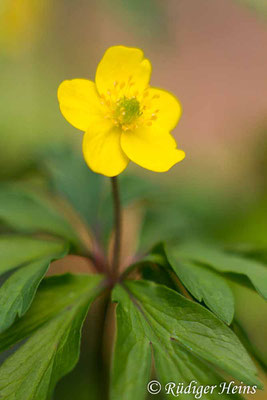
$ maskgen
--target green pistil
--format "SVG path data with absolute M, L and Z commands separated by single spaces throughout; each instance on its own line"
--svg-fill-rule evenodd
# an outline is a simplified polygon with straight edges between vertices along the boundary
M 115 118 L 118 118 L 122 124 L 129 124 L 131 123 L 142 114 L 140 110 L 140 105 L 136 98 L 135 97 L 131 98 L 128 98 L 124 96 L 117 103 L 117 107 L 115 113 Z

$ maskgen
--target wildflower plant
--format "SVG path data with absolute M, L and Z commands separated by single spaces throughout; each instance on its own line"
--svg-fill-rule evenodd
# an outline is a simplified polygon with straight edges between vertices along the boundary
M 146 398 L 148 382 L 154 377 L 164 387 L 170 382 L 183 382 L 185 386 L 194 380 L 200 385 L 216 385 L 231 378 L 245 385 L 235 392 L 220 394 L 220 399 L 242 398 L 248 387 L 262 388 L 254 361 L 266 369 L 265 361 L 256 352 L 235 319 L 235 308 L 231 281 L 246 285 L 267 299 L 267 270 L 262 259 L 237 249 L 226 250 L 218 245 L 183 239 L 182 232 L 177 232 L 170 241 L 161 224 L 153 226 L 152 241 L 144 248 L 147 218 L 145 213 L 139 249 L 128 260 L 123 259 L 122 240 L 128 226 L 122 222 L 122 209 L 132 203 L 158 194 L 158 186 L 129 175 L 122 175 L 119 190 L 118 177 L 131 161 L 153 171 L 164 172 L 184 158 L 184 152 L 177 149 L 175 141 L 170 133 L 177 123 L 181 113 L 180 103 L 171 93 L 148 86 L 152 67 L 141 50 L 117 46 L 107 50 L 97 69 L 95 82 L 79 79 L 63 82 L 57 90 L 61 112 L 70 123 L 84 132 L 83 153 L 86 163 L 71 152 L 56 153 L 40 168 L 48 184 L 34 189 L 26 182 L 4 182 L 0 188 L 0 218 L 1 222 L 0 251 L 0 348 L 3 353 L 0 368 L 0 400 L 41 400 L 52 399 L 57 382 L 74 368 L 79 358 L 81 330 L 89 308 L 98 299 L 104 299 L 108 306 L 115 305 L 115 331 L 112 339 L 107 398 L 114 400 L 141 400 Z M 65 258 L 66 254 L 75 254 L 91 262 L 87 274 L 64 274 L 52 276 L 46 275 L 52 261 Z M 218 399 L 218 392 L 203 394 L 203 399 Z M 195 394 L 179 393 L 180 399 L 195 399 Z M 108 176 L 111 180 L 111 195 L 106 186 Z M 155 231 L 162 233 L 162 242 L 157 240 Z M 104 327 L 111 336 L 113 324 Z M 110 207 L 113 203 L 113 229 Z

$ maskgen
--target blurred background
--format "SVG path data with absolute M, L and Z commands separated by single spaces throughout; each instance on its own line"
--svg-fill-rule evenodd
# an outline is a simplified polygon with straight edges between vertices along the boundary
M 157 175 L 132 165 L 129 169 L 136 175 L 171 186 L 176 200 L 169 212 L 178 211 L 180 234 L 206 236 L 229 243 L 252 243 L 257 246 L 267 246 L 267 54 L 267 0 L 112 0 L 5 0 L 0 1 L 0 180 L 17 179 L 46 153 L 67 145 L 79 152 L 82 135 L 68 124 L 59 112 L 56 94 L 59 83 L 64 79 L 79 78 L 93 79 L 96 67 L 107 47 L 117 44 L 142 48 L 153 64 L 152 85 L 168 89 L 177 95 L 183 106 L 183 117 L 174 132 L 179 148 L 186 151 L 186 159 L 167 174 Z M 262 300 L 249 289 L 236 287 L 237 317 L 267 360 L 267 309 Z M 95 377 L 86 370 L 83 377 L 78 367 L 72 374 L 73 381 L 80 381 L 78 400 L 100 398 L 98 392 L 94 395 L 88 383 Z M 67 400 L 74 397 L 66 380 L 55 395 L 58 400 Z M 162 222 L 162 231 L 170 232 L 171 215 Z M 266 400 L 266 391 L 252 397 Z M 166 212 L 166 199 L 162 198 L 160 206 Z M 80 363 L 88 364 L 85 354 Z M 153 222 L 150 229 L 154 236 Z M 152 209 L 150 223 L 154 219 Z

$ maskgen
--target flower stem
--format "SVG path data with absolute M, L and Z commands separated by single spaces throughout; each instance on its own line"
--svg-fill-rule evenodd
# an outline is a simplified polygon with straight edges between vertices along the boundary
M 122 231 L 121 227 L 122 223 L 121 208 L 119 192 L 118 181 L 117 177 L 113 177 L 111 178 L 112 190 L 113 201 L 114 217 L 114 228 L 115 234 L 113 251 L 112 258 L 112 275 L 115 280 L 118 276 L 120 264 L 121 239 L 121 231 Z

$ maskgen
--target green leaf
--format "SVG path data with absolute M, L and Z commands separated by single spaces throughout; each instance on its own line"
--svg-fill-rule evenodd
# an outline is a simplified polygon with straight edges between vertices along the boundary
M 25 264 L 29 263 L 38 259 L 44 258 L 56 255 L 62 252 L 65 245 L 61 241 L 38 239 L 25 236 L 11 235 L 2 235 L 0 238 L 0 275 L 6 272 L 17 268 Z
M 178 287 L 173 278 L 171 274 L 172 270 L 168 271 L 168 269 L 164 268 L 159 264 L 155 262 L 142 262 L 140 263 L 135 266 L 136 269 L 137 265 L 138 265 L 139 271 L 142 277 L 142 279 L 147 280 L 164 285 L 170 288 L 175 290 L 179 288 Z M 130 266 L 130 268 L 135 268 L 132 266 Z
M 28 309 L 35 295 L 36 291 L 50 264 L 50 263 L 54 257 L 49 258 L 36 261 L 29 264 L 15 271 L 11 276 L 6 279 L 0 288 L 0 333 L 7 329 L 15 320 L 16 318 L 24 315 Z M 64 256 L 64 253 L 60 254 Z
M 219 249 L 201 244 L 195 244 L 187 243 L 178 248 L 177 249 L 177 255 L 184 258 L 200 263 L 205 264 L 219 272 L 224 273 L 231 273 L 244 275 L 248 277 L 260 295 L 266 299 L 267 299 L 267 268 L 259 262 L 243 258 L 236 255 L 225 253 Z
M 149 381 L 151 360 L 151 348 L 150 343 L 146 336 L 144 318 L 138 309 L 133 305 L 132 301 L 126 291 L 118 285 L 113 292 L 113 301 L 119 302 L 116 309 L 117 323 L 117 334 L 112 373 L 111 396 L 111 400 L 125 399 L 130 400 L 141 399 L 145 398 L 147 382 Z
M 24 189 L 17 185 L 11 184 L 1 184 L 0 189 L 0 220 L 6 225 L 19 232 L 29 233 L 44 232 L 52 234 L 66 239 L 76 244 L 78 240 L 73 228 L 65 218 L 56 210 L 45 196 L 38 195 L 29 190 Z
M 96 174 L 89 169 L 80 153 L 75 152 L 72 148 L 66 147 L 50 151 L 44 155 L 45 161 L 45 168 L 48 173 L 53 190 L 66 198 L 87 224 L 102 241 L 106 242 L 110 236 L 113 225 L 113 220 L 112 197 L 110 189 L 110 183 L 105 181 L 102 175 Z M 157 186 L 150 181 L 127 173 L 121 176 L 119 184 L 122 205 L 126 206 L 137 200 L 142 201 L 152 195 L 156 195 L 158 190 Z
M 0 273 L 10 272 L 2 277 L 3 284 L 0 287 L 0 333 L 9 327 L 17 317 L 21 317 L 28 309 L 33 299 L 37 289 L 49 266 L 52 260 L 63 257 L 67 253 L 67 248 L 64 242 L 33 239 L 33 238 L 10 236 L 0 237 L 0 265 Z
M 177 386 L 179 382 L 183 383 L 184 390 L 191 382 L 191 387 L 195 386 L 196 394 L 202 394 L 201 398 L 214 400 L 215 398 L 219 398 L 223 400 L 236 399 L 243 399 L 243 397 L 237 394 L 235 395 L 225 393 L 219 394 L 222 388 L 220 385 L 226 380 L 220 376 L 213 370 L 212 366 L 202 361 L 196 357 L 189 351 L 185 349 L 182 345 L 175 341 L 170 341 L 165 347 L 160 343 L 155 343 L 153 346 L 153 351 L 155 362 L 155 367 L 156 373 L 163 387 L 168 394 L 165 398 L 177 398 L 175 389 L 171 392 L 171 385 L 168 385 L 169 382 L 174 382 Z M 188 388 L 186 394 L 179 394 L 179 398 L 185 400 L 195 400 L 196 398 L 191 389 L 191 393 L 188 393 Z M 210 389 L 207 394 L 203 394 L 204 387 L 209 387 Z M 213 384 L 213 389 L 210 388 Z
M 20 347 L 6 359 L 0 368 L 0 398 L 4 400 L 16 399 L 39 400 L 46 400 L 51 395 L 57 381 L 74 367 L 79 357 L 80 337 L 81 327 L 90 304 L 100 292 L 100 284 L 102 277 L 97 275 L 87 276 L 78 276 L 66 275 L 46 279 L 37 294 L 36 298 L 27 314 L 5 333 L 0 336 L 1 347 L 6 348 L 27 337 L 31 334 L 26 343 L 22 343 Z
M 180 257 L 179 252 L 166 248 L 166 253 L 169 263 L 181 281 L 190 293 L 199 301 L 204 301 L 208 308 L 229 325 L 232 321 L 234 314 L 234 296 L 226 280 L 220 274 L 213 270 L 202 265 L 199 265 Z
M 232 352 L 232 348 L 226 349 L 231 341 L 224 342 L 229 336 L 241 352 L 241 356 L 245 354 L 246 367 L 252 365 L 253 372 L 250 378 L 255 382 L 255 369 L 240 343 L 231 330 L 202 307 L 185 299 L 175 292 L 165 287 L 141 281 L 137 282 L 126 282 L 126 287 L 118 286 L 113 290 L 113 301 L 118 302 L 116 311 L 117 319 L 117 335 L 114 353 L 111 386 L 111 400 L 122 398 L 143 400 L 146 396 L 146 387 L 149 380 L 152 352 L 155 364 L 155 372 L 163 387 L 169 382 L 183 382 L 185 386 L 193 380 L 197 381 L 198 385 L 217 385 L 217 394 L 219 390 L 219 383 L 224 380 L 212 370 L 212 366 L 204 361 L 205 357 L 199 357 L 199 353 L 203 353 L 201 347 L 205 349 L 206 343 L 201 344 L 203 339 L 202 334 L 215 348 L 217 339 L 219 346 L 219 354 L 215 353 L 212 357 L 217 366 L 223 352 L 225 360 L 229 349 L 228 357 L 233 364 L 235 361 Z M 178 397 L 193 400 L 195 396 L 186 394 Z M 219 396 L 225 400 L 234 397 L 230 395 L 223 394 Z M 214 327 L 221 337 L 216 338 L 213 332 Z M 214 395 L 205 395 L 205 399 L 214 399 Z M 238 370 L 242 374 L 244 366 L 238 365 Z M 222 331 L 218 332 L 218 324 Z M 235 398 L 241 398 L 238 394 Z M 196 310 L 200 311 L 198 316 Z
M 250 384 L 254 384 L 258 382 L 256 376 L 257 372 L 253 364 L 246 351 L 232 330 L 229 328 L 213 314 L 200 305 L 185 298 L 176 292 L 163 286 L 141 281 L 134 282 L 128 280 L 127 287 L 135 298 L 145 317 L 153 328 L 154 332 L 165 341 L 169 341 L 172 338 L 194 354 L 222 369 L 237 379 L 242 380 Z
M 53 189 L 65 197 L 88 225 L 96 228 L 97 223 L 99 203 L 102 195 L 104 180 L 102 176 L 91 171 L 86 164 L 80 153 L 76 153 L 70 147 L 65 147 L 49 152 L 49 155 L 45 157 L 45 166 L 48 171 L 50 179 Z
M 267 247 L 265 246 L 261 246 L 249 243 L 240 243 L 242 244 L 228 246 L 226 249 L 228 253 L 236 255 L 250 259 L 258 261 L 263 264 L 267 266 Z
M 50 259 L 48 260 L 40 260 L 29 264 L 19 269 L 6 280 L 0 288 L 0 333 L 9 327 L 15 320 L 17 316 L 20 317 L 27 311 L 33 299 L 37 289 L 50 264 Z
M 262 352 L 258 350 L 258 349 L 253 342 L 249 337 L 246 331 L 239 321 L 235 320 L 233 322 L 233 329 L 236 334 L 239 338 L 242 343 L 247 350 L 255 359 L 259 364 L 263 370 L 263 371 L 267 372 L 267 362 L 266 358 Z

